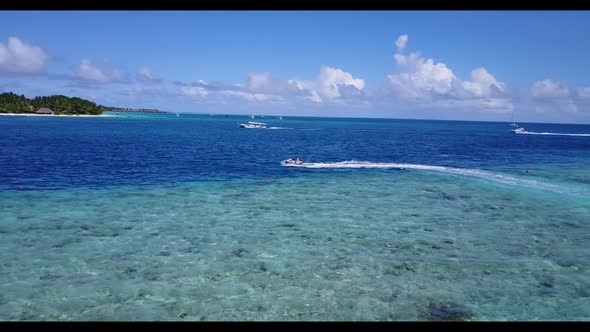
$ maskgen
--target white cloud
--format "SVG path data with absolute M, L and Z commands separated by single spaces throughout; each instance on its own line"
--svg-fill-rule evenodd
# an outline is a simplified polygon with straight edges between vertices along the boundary
M 398 51 L 402 51 L 406 46 L 408 39 L 408 35 L 406 34 L 402 34 L 404 35 L 400 35 L 396 41 L 396 46 Z
M 138 71 L 139 76 L 148 80 L 153 80 L 154 78 L 152 73 L 150 69 L 146 67 L 141 67 Z
M 333 99 L 342 97 L 341 88 L 348 86 L 353 87 L 360 91 L 364 89 L 365 83 L 363 79 L 354 78 L 351 74 L 340 69 L 326 66 L 322 66 L 320 70 L 320 74 L 317 80 L 320 94 L 328 99 Z
M 188 85 L 181 83 L 176 83 L 182 87 L 184 95 L 198 95 L 205 96 L 210 93 L 210 97 L 237 97 L 249 102 L 264 103 L 294 103 L 301 102 L 324 103 L 337 103 L 341 105 L 361 96 L 365 85 L 364 80 L 354 77 L 349 73 L 337 68 L 322 66 L 316 80 L 274 80 L 269 73 L 250 73 L 245 84 L 228 85 L 219 83 L 211 85 L 201 81 Z
M 138 69 L 137 77 L 138 76 L 141 81 L 149 83 L 160 83 L 161 79 L 155 77 L 152 71 L 147 67 L 142 67 Z
M 349 73 L 337 68 L 326 66 L 321 66 L 319 75 L 315 81 L 295 80 L 288 81 L 288 83 L 299 91 L 305 94 L 304 99 L 317 103 L 328 102 L 344 102 L 344 100 L 360 96 L 365 86 L 365 81 L 359 78 L 355 78 Z
M 390 104 L 397 102 L 408 103 L 409 109 L 424 108 L 428 109 L 445 108 L 462 109 L 466 111 L 491 110 L 498 113 L 514 110 L 511 92 L 507 84 L 499 80 L 484 67 L 475 68 L 471 72 L 469 78 L 460 79 L 447 64 L 422 56 L 419 52 L 403 53 L 409 39 L 408 35 L 401 35 L 395 43 L 399 51 L 393 54 L 398 70 L 387 77 L 388 84 L 383 94 L 368 91 L 364 80 L 342 69 L 329 66 L 321 66 L 318 75 L 312 79 L 273 79 L 269 72 L 254 72 L 249 74 L 244 84 L 228 84 L 218 83 L 210 84 L 201 81 L 192 84 L 176 83 L 181 86 L 183 95 L 206 97 L 212 102 L 225 102 L 229 96 L 253 103 L 277 103 L 286 104 L 309 103 L 323 105 L 351 106 L 385 102 Z M 590 90 L 580 90 L 579 95 L 590 96 Z
M 586 87 L 570 88 L 566 83 L 550 79 L 545 79 L 532 83 L 530 90 L 530 94 L 538 112 L 558 112 L 563 111 L 572 112 L 576 112 L 581 109 L 588 109 L 590 105 L 590 87 Z
M 398 64 L 403 67 L 405 72 L 388 76 L 391 84 L 395 91 L 402 95 L 400 96 L 417 99 L 428 99 L 432 98 L 433 94 L 443 95 L 449 93 L 453 88 L 453 82 L 457 79 L 452 71 L 443 63 L 436 63 L 431 59 L 424 59 L 415 53 L 408 56 L 397 54 L 396 60 Z
M 247 85 L 250 90 L 254 91 L 258 91 L 266 88 L 270 85 L 271 79 L 270 74 L 266 72 L 264 73 L 250 73 L 248 76 L 248 80 Z
M 564 83 L 548 79 L 546 79 L 541 81 L 537 81 L 533 83 L 530 90 L 531 96 L 535 99 L 543 99 L 570 98 L 570 91 L 567 85 Z
M 122 79 L 122 74 L 118 69 L 114 68 L 109 71 L 108 69 L 100 68 L 92 63 L 90 59 L 83 59 L 80 64 L 76 65 L 74 69 L 75 75 L 76 78 L 88 81 L 96 82 L 101 83 L 107 83 L 117 81 Z
M 41 47 L 26 43 L 15 37 L 9 37 L 6 45 L 0 42 L 0 72 L 14 73 L 33 74 L 43 73 L 44 69 L 45 63 L 48 57 L 47 54 Z
M 312 91 L 310 96 L 306 96 L 305 99 L 311 101 L 315 103 L 320 103 L 323 101 L 317 92 L 318 91 Z
M 506 83 L 500 82 L 484 68 L 480 67 L 481 68 L 474 69 L 471 73 L 471 81 L 466 81 L 462 82 L 462 87 L 474 96 L 479 97 L 485 97 L 493 95 L 495 91 L 501 93 L 506 90 Z
M 492 109 L 501 111 L 511 110 L 513 106 L 506 84 L 499 81 L 483 67 L 475 69 L 471 72 L 471 80 L 460 80 L 446 64 L 438 62 L 431 58 L 425 58 L 417 51 L 404 56 L 401 51 L 406 45 L 407 35 L 399 36 L 397 45 L 400 52 L 393 55 L 399 69 L 398 73 L 387 76 L 390 92 L 399 99 L 408 102 L 414 103 L 418 106 L 425 107 L 455 107 Z
M 210 93 L 205 88 L 197 86 L 184 86 L 180 88 L 183 95 L 188 96 L 194 97 L 196 96 L 200 97 L 204 97 L 208 95 Z
M 229 96 L 233 96 L 242 98 L 250 102 L 265 102 L 280 103 L 286 101 L 283 97 L 275 95 L 260 93 L 253 93 L 241 91 L 231 90 L 226 90 L 221 92 L 223 94 Z

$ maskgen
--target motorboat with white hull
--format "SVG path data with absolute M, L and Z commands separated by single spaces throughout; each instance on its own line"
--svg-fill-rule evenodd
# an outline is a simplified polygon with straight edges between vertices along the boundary
M 266 123 L 256 122 L 248 121 L 250 122 L 244 123 L 240 123 L 239 127 L 241 128 L 256 129 L 265 129 L 267 128 Z
M 525 131 L 525 129 L 521 127 L 515 129 L 513 129 L 512 132 L 515 133 L 521 133 Z
M 303 162 L 297 157 L 293 158 L 291 158 L 283 161 L 282 164 L 282 166 L 299 166 L 303 165 Z

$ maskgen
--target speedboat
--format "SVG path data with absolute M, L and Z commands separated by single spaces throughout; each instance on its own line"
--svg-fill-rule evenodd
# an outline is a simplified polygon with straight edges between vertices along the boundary
M 254 128 L 263 129 L 267 128 L 266 125 L 266 123 L 256 122 L 248 121 L 250 122 L 244 123 L 240 123 L 239 127 L 242 128 L 248 128 L 252 129 Z
M 301 165 L 304 163 L 297 157 L 295 158 L 291 158 L 284 161 L 282 163 L 283 166 L 290 166 Z
M 514 133 L 520 133 L 525 131 L 524 128 L 520 127 L 518 128 L 517 128 L 511 131 Z

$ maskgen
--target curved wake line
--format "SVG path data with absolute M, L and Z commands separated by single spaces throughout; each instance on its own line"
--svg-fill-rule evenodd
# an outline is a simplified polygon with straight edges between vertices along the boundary
M 570 133 L 561 133 L 541 132 L 534 132 L 523 131 L 519 132 L 516 132 L 516 134 L 535 135 L 544 135 L 563 136 L 575 136 L 586 137 L 590 137 L 590 134 L 580 133 L 582 134 Z
M 564 190 L 559 186 L 544 182 L 530 179 L 524 179 L 502 174 L 474 169 L 466 169 L 443 166 L 415 164 L 393 163 L 376 163 L 372 162 L 351 160 L 347 161 L 328 163 L 317 163 L 285 164 L 281 164 L 286 167 L 293 167 L 315 169 L 360 169 L 364 168 L 377 169 L 408 169 L 432 171 L 447 173 L 466 176 L 471 176 L 499 183 L 513 185 L 518 185 L 555 191 L 560 193 Z

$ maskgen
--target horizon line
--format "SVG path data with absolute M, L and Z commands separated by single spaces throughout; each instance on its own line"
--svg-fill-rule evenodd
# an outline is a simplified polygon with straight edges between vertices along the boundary
M 222 115 L 243 116 L 248 117 L 252 115 L 258 117 L 262 116 L 277 117 L 287 117 L 310 118 L 324 118 L 331 119 L 329 118 L 348 119 L 365 119 L 388 120 L 399 120 L 422 121 L 446 121 L 469 122 L 481 122 L 504 123 L 511 123 L 514 121 L 480 120 L 448 119 L 418 118 L 406 118 L 384 117 L 370 117 L 348 116 L 337 116 L 305 115 L 292 115 L 270 114 L 262 114 L 258 115 L 254 114 L 232 113 L 209 113 L 187 112 L 167 111 L 165 113 L 174 114 L 207 115 Z M 541 122 L 519 121 L 514 123 L 539 124 L 556 124 L 579 125 L 590 125 L 590 122 L 586 123 L 558 122 Z

